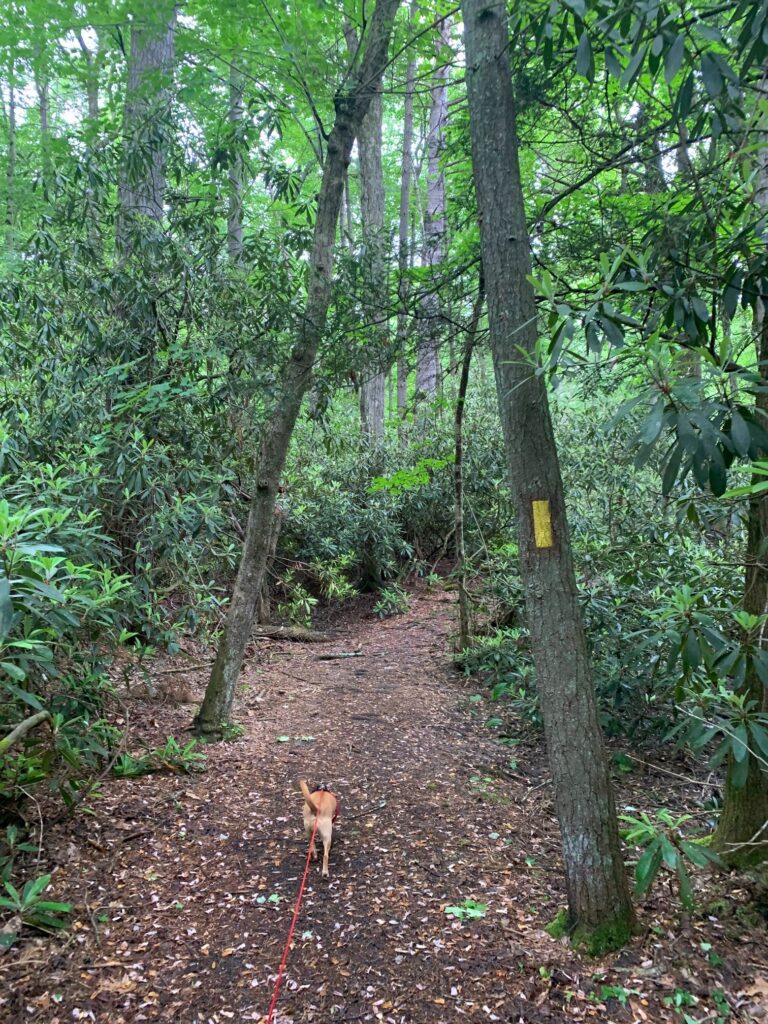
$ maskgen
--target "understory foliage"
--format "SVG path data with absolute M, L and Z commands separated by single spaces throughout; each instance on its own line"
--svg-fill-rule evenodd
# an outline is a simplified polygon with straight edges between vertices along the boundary
M 363 37 L 370 12 L 354 2 L 256 13 L 234 26 L 226 4 L 192 5 L 175 25 L 174 63 L 130 84 L 142 55 L 139 29 L 167 30 L 173 6 L 139 4 L 120 13 L 100 0 L 0 12 L 0 140 L 4 218 L 0 275 L 0 744 L 21 727 L 0 765 L 0 828 L 19 829 L 32 788 L 49 786 L 73 809 L 106 770 L 128 778 L 168 762 L 189 770 L 199 753 L 177 741 L 143 755 L 124 750 L 114 656 L 141 665 L 158 649 L 176 653 L 186 635 L 213 642 L 219 637 L 239 559 L 263 436 L 283 398 L 282 381 L 307 300 L 307 271 L 327 138 L 349 70 L 349 30 Z M 765 535 L 747 552 L 748 520 L 766 487 L 767 415 L 768 193 L 765 5 L 704 3 L 694 18 L 683 4 L 568 1 L 515 8 L 510 59 L 519 119 L 521 171 L 540 327 L 530 370 L 549 385 L 581 602 L 603 725 L 610 737 L 680 745 L 742 790 L 764 779 L 768 764 L 766 613 L 744 610 L 744 562 L 761 563 Z M 372 238 L 362 212 L 369 187 L 357 152 L 348 172 L 326 330 L 280 486 L 281 528 L 268 579 L 273 616 L 309 627 L 322 607 L 370 594 L 373 615 L 404 614 L 414 575 L 468 592 L 474 638 L 456 664 L 485 682 L 504 726 L 540 723 L 498 403 L 489 354 L 459 21 L 454 10 L 410 5 L 399 14 L 383 93 L 381 238 Z M 713 860 L 690 850 L 673 821 L 653 822 L 639 810 L 632 839 L 644 847 L 641 887 L 665 865 L 689 899 L 683 854 L 695 865 Z M 461 456 L 464 565 L 457 569 L 455 409 L 462 361 L 470 358 Z M 377 376 L 386 392 L 380 422 L 362 425 L 361 399 Z M 33 884 L 4 896 L 31 921 L 44 892 Z M 410 152 L 403 154 L 403 130 L 415 81 L 420 82 Z M 25 836 L 10 832 L 0 852 L 8 876 Z M 368 276 L 375 259 L 382 281 L 374 303 Z M 445 112 L 436 109 L 443 74 Z

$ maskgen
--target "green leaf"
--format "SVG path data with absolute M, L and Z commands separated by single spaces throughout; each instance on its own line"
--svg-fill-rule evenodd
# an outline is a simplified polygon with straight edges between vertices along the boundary
M 664 73 L 667 84 L 670 84 L 680 69 L 685 55 L 684 35 L 678 35 L 667 52 L 665 59 L 665 69 Z
M 706 53 L 702 56 L 701 68 L 701 72 L 705 88 L 710 98 L 715 99 L 722 93 L 724 86 L 722 74 L 716 62 L 710 54 Z
M 751 436 L 747 423 L 738 411 L 734 408 L 731 418 L 731 424 L 730 437 L 738 454 L 742 456 L 746 456 L 749 450 L 751 443 Z
M 740 761 L 732 760 L 729 778 L 730 783 L 736 790 L 743 790 L 747 783 L 749 774 L 749 766 L 750 762 L 748 757 Z
M 676 444 L 673 448 L 667 460 L 662 479 L 662 493 L 664 497 L 668 496 L 671 492 L 678 475 L 684 452 L 684 450 L 681 444 Z
M 22 668 L 11 662 L 4 661 L 0 663 L 0 671 L 4 672 L 9 676 L 19 682 L 23 682 L 26 678 L 26 673 Z
M 695 670 L 701 662 L 701 652 L 699 640 L 694 630 L 690 629 L 686 635 L 683 651 L 683 658 L 684 664 L 687 668 Z
M 731 738 L 732 756 L 736 762 L 741 762 L 747 759 L 749 754 L 749 740 L 746 725 L 740 722 L 733 727 L 733 734 Z
M 654 404 L 645 422 L 639 439 L 642 444 L 650 444 L 657 440 L 662 428 L 664 412 L 664 403 L 662 399 L 658 399 Z
M 635 874 L 637 895 L 642 895 L 647 892 L 657 875 L 662 863 L 662 853 L 659 838 L 656 838 L 649 846 L 636 865 Z
M 749 727 L 752 739 L 752 745 L 762 757 L 768 760 L 768 730 L 762 725 L 754 721 L 749 723 Z
M 587 78 L 590 82 L 594 80 L 594 62 L 591 44 L 587 31 L 585 29 L 580 38 L 576 53 L 576 67 L 577 73 Z
M 664 863 L 670 868 L 674 868 L 679 859 L 679 854 L 675 847 L 666 835 L 662 834 L 659 838 L 662 855 Z
M 712 461 L 709 467 L 709 485 L 712 492 L 715 496 L 719 497 L 723 495 L 727 488 L 727 474 L 725 468 L 720 462 Z
M 648 48 L 647 45 L 641 47 L 631 58 L 622 76 L 620 85 L 627 87 L 631 84 L 642 68 L 642 66 Z
M 690 877 L 681 858 L 678 857 L 676 863 L 676 870 L 678 881 L 681 900 L 686 909 L 692 909 L 694 904 L 693 894 Z

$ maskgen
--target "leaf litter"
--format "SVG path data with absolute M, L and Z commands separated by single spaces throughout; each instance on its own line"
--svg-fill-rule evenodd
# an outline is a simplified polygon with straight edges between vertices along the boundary
M 306 856 L 298 778 L 326 784 L 342 798 L 327 883 L 312 865 L 274 1024 L 324 1024 L 359 1021 L 411 1024 L 499 1021 L 517 1024 L 593 1020 L 605 1023 L 768 1020 L 768 957 L 764 921 L 753 911 L 743 879 L 703 875 L 697 882 L 700 911 L 687 915 L 662 887 L 638 906 L 644 930 L 627 948 L 596 961 L 581 956 L 543 931 L 565 902 L 558 834 L 541 738 L 521 732 L 510 760 L 509 727 L 500 738 L 483 723 L 498 724 L 498 708 L 451 670 L 448 652 L 454 612 L 447 594 L 418 590 L 407 613 L 381 622 L 354 610 L 337 620 L 327 644 L 360 653 L 353 659 L 323 658 L 281 638 L 255 640 L 244 668 L 235 715 L 246 731 L 237 741 L 207 748 L 207 772 L 190 777 L 159 775 L 107 781 L 86 814 L 54 820 L 42 837 L 43 856 L 52 867 L 53 897 L 74 903 L 73 925 L 66 935 L 27 939 L 0 960 L 0 1021 L 117 1024 L 160 1020 L 196 1024 L 265 1022 Z M 695 778 L 686 789 L 650 764 L 617 780 L 620 805 L 691 810 L 699 794 Z M 132 695 L 133 740 L 152 746 L 182 734 L 190 719 L 190 708 Z M 206 681 L 204 670 L 186 680 L 200 698 Z

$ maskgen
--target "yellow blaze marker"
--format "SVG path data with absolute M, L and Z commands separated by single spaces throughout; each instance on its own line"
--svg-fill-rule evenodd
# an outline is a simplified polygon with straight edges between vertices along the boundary
M 548 500 L 532 500 L 532 507 L 534 530 L 534 539 L 536 548 L 549 548 L 553 546 L 554 542 L 550 509 L 550 504 Z

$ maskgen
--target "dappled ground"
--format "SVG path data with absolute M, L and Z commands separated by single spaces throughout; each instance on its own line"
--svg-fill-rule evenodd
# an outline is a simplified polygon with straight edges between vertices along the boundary
M 328 643 L 254 642 L 243 677 L 236 717 L 247 726 L 243 739 L 210 748 L 206 773 L 187 776 L 164 774 L 107 783 L 87 814 L 51 825 L 43 837 L 43 861 L 55 864 L 53 896 L 75 902 L 74 926 L 67 936 L 26 941 L 0 959 L 0 1019 L 4 1021 L 178 1022 L 182 1024 L 265 1021 L 306 855 L 297 778 L 326 783 L 342 798 L 328 884 L 313 864 L 275 1022 L 383 1021 L 392 1024 L 440 1024 L 458 1021 L 544 1022 L 591 1018 L 605 1022 L 718 1020 L 718 1013 L 740 1020 L 768 1019 L 768 947 L 764 925 L 739 878 L 701 880 L 701 913 L 682 916 L 677 900 L 663 886 L 640 910 L 644 931 L 626 950 L 599 961 L 583 959 L 542 932 L 564 901 L 559 849 L 543 752 L 535 736 L 512 748 L 483 725 L 492 709 L 450 668 L 447 637 L 453 625 L 450 597 L 419 592 L 407 614 L 381 622 L 369 616 L 350 616 L 330 630 Z M 706 782 L 688 779 L 690 768 L 668 762 L 629 773 L 619 780 L 621 805 L 682 811 L 699 799 Z M 135 696 L 127 700 L 133 731 L 132 751 L 184 733 L 192 707 Z M 206 668 L 179 674 L 179 660 L 157 666 L 157 678 L 204 687 Z M 485 916 L 459 920 L 445 912 L 467 900 L 486 905 Z

